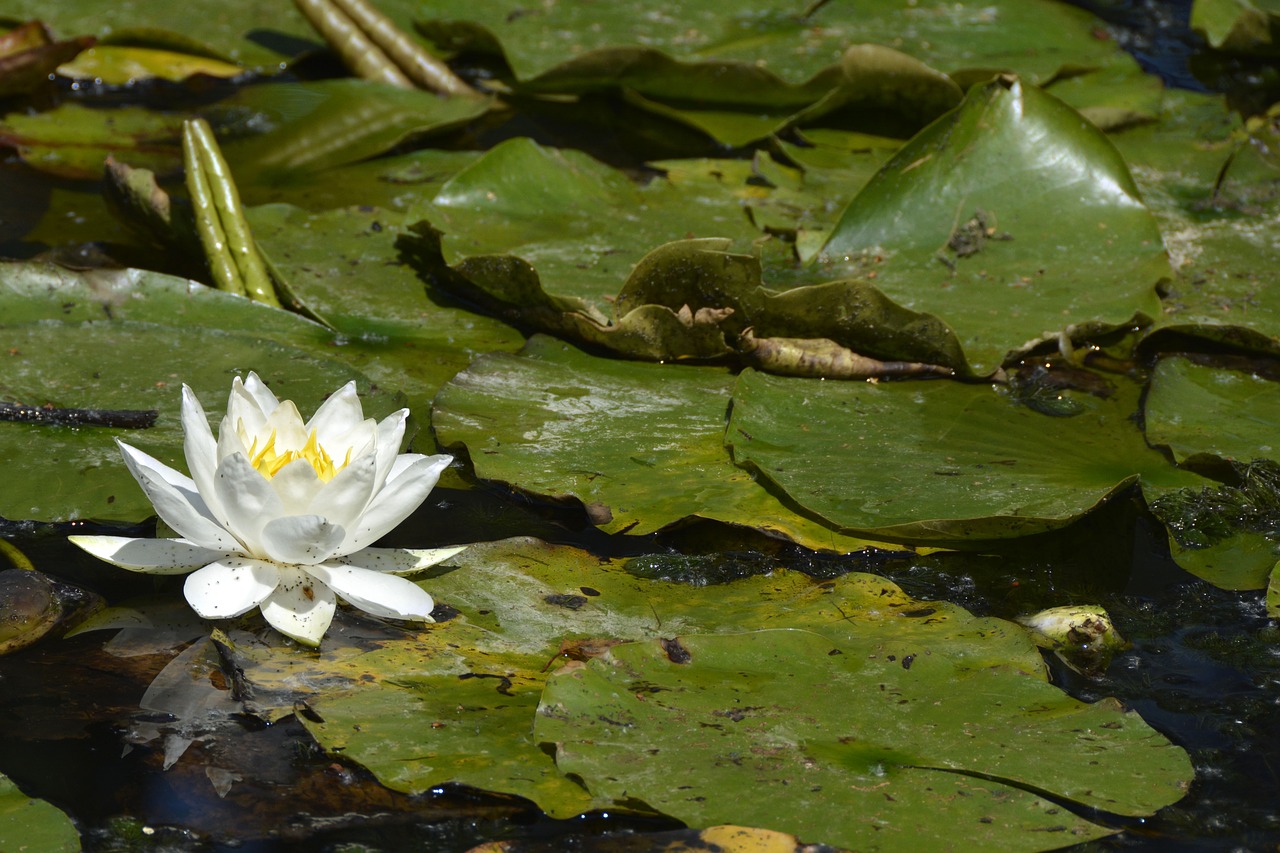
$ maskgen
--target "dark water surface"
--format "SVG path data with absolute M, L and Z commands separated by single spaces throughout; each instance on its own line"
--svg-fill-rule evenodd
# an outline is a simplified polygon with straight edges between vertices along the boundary
M 1266 616 L 1262 592 L 1223 592 L 1183 572 L 1169 558 L 1162 531 L 1132 496 L 1119 498 L 1094 519 L 1003 553 L 920 557 L 891 554 L 833 557 L 749 539 L 708 541 L 697 528 L 669 537 L 607 538 L 572 510 L 539 510 L 500 492 L 437 493 L 395 536 L 406 543 L 467 541 L 527 534 L 617 557 L 644 556 L 635 567 L 651 574 L 735 577 L 784 566 L 825 578 L 853 570 L 883 573 L 918 598 L 954 601 L 979 614 L 1007 617 L 1063 603 L 1102 603 L 1131 644 L 1100 677 L 1081 677 L 1050 657 L 1055 683 L 1085 702 L 1114 696 L 1190 753 L 1198 776 L 1188 797 L 1147 820 L 1120 823 L 1123 833 L 1080 849 L 1161 851 L 1274 850 L 1280 847 L 1280 628 Z M 365 771 L 319 752 L 301 725 L 291 718 L 267 728 L 249 716 L 212 729 L 167 771 L 162 740 L 142 741 L 147 725 L 163 729 L 166 719 L 147 719 L 137 705 L 150 680 L 181 650 L 122 659 L 101 650 L 109 634 L 93 633 L 66 640 L 49 640 L 0 660 L 0 769 L 31 795 L 50 800 L 76 818 L 88 851 L 177 850 L 308 851 L 461 851 L 494 838 L 521 839 L 521 850 L 650 850 L 682 837 L 676 824 L 610 815 L 552 822 L 521 801 L 453 788 L 411 798 L 382 788 Z M 1238 103 L 1250 104 L 1274 97 L 1275 69 L 1213 54 L 1186 27 L 1189 0 L 1097 2 L 1083 4 L 1109 20 L 1115 38 L 1170 85 L 1231 91 Z M 115 602 L 156 589 L 151 578 L 122 577 L 66 543 L 67 526 L 16 525 L 0 529 L 46 573 L 102 593 Z M 472 142 L 486 147 L 502 136 L 530 135 L 546 143 L 588 148 L 610 162 L 637 164 L 669 153 L 633 145 L 622 131 L 610 138 L 551 114 L 524 114 L 509 126 L 483 129 Z M 22 222 L 39 215 L 38 202 L 50 182 L 11 160 L 0 164 L 6 214 L 0 226 L 0 255 L 25 258 L 49 247 L 24 242 Z M 214 767 L 241 777 L 220 797 Z M 176 596 L 180 580 L 161 583 Z

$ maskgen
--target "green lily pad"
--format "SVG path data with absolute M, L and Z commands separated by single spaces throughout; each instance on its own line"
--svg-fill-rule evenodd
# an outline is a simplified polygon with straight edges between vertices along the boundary
M 402 214 L 366 206 L 311 213 L 289 205 L 268 205 L 247 210 L 258 246 L 293 296 L 332 325 L 344 338 L 336 355 L 383 386 L 405 393 L 413 409 L 425 408 L 441 385 L 483 352 L 515 350 L 523 344 L 525 337 L 497 320 L 428 299 L 415 272 L 399 261 L 394 240 L 404 230 Z
M 209 114 L 224 134 L 233 137 L 224 148 L 238 181 L 245 184 L 320 181 L 314 173 L 369 159 L 398 146 L 461 126 L 490 110 L 491 101 L 475 98 L 442 98 L 431 92 L 400 88 L 358 79 L 344 79 L 302 83 L 287 83 L 247 87 L 219 103 Z
M 840 638 L 801 630 L 770 630 L 738 635 L 688 636 L 616 645 L 598 659 L 563 667 L 549 678 L 534 728 L 535 739 L 555 747 L 557 767 L 581 779 L 601 804 L 641 804 L 695 826 L 731 823 L 780 829 L 805 839 L 852 849 L 903 850 L 953 846 L 970 849 L 1038 850 L 1103 836 L 1111 831 L 1064 812 L 1043 793 L 1121 814 L 1144 815 L 1181 798 L 1193 773 L 1187 755 L 1114 702 L 1080 703 L 1038 679 L 1000 668 L 964 670 L 926 641 L 899 643 L 890 633 L 870 632 Z
M 1179 464 L 1204 457 L 1245 462 L 1260 458 L 1280 459 L 1280 385 L 1264 377 L 1236 370 L 1200 366 L 1186 358 L 1172 357 L 1160 360 L 1152 374 L 1144 412 L 1147 436 L 1151 444 L 1168 447 Z
M 787 10 L 768 0 L 744 0 L 728 12 L 714 0 L 692 0 L 675 9 L 656 0 L 635 3 L 627 16 L 612 16 L 589 4 L 559 4 L 531 13 L 517 0 L 505 0 L 479 5 L 450 0 L 433 4 L 418 29 L 445 50 L 501 53 L 523 90 L 547 92 L 587 91 L 620 85 L 651 96 L 757 107 L 774 103 L 813 102 L 830 87 L 822 77 L 838 64 L 847 45 L 869 43 L 885 44 L 942 71 L 977 68 L 1014 70 L 1036 81 L 1048 80 L 1065 65 L 1098 67 L 1116 54 L 1116 46 L 1092 37 L 1093 17 L 1079 9 L 1040 0 L 1012 0 L 913 7 L 887 0 L 858 4 L 792 4 Z
M 557 341 L 536 335 L 519 355 L 500 353 L 483 356 L 443 387 L 433 406 L 432 423 L 441 447 L 466 448 L 478 477 L 551 498 L 581 500 L 604 531 L 646 534 L 697 517 L 757 528 L 816 549 L 855 550 L 866 542 L 837 534 L 831 527 L 796 515 L 745 472 L 733 466 L 721 445 L 732 377 L 724 369 L 664 366 L 595 358 Z
M 1109 400 L 1084 400 L 1085 411 L 1073 417 L 1051 417 L 1022 406 L 988 386 L 941 382 L 861 384 L 778 378 L 748 370 L 741 373 L 733 390 L 733 408 L 725 439 L 736 461 L 774 484 L 805 511 L 850 534 L 900 541 L 962 547 L 1057 529 L 1074 521 L 1137 480 L 1150 491 L 1203 486 L 1207 481 L 1172 467 L 1161 454 L 1148 448 L 1130 416 L 1135 403 L 1132 392 Z
M 79 833 L 70 819 L 63 811 L 44 801 L 26 797 L 10 779 L 0 774 L 0 849 L 8 851 L 37 850 L 52 853 L 72 853 L 81 849 Z
M 646 360 L 733 358 L 739 334 L 752 325 L 758 335 L 827 340 L 876 358 L 950 365 L 964 361 L 953 333 L 936 318 L 896 306 L 866 281 L 848 281 L 805 288 L 817 275 L 800 267 L 784 240 L 762 237 L 758 229 L 783 232 L 822 231 L 845 196 L 838 181 L 866 174 L 871 166 L 862 150 L 846 151 L 844 166 L 828 166 L 810 188 L 802 174 L 759 155 L 753 163 L 706 161 L 667 163 L 669 178 L 637 188 L 623 175 L 579 154 L 544 149 L 525 139 L 503 143 L 442 187 L 429 209 L 430 223 L 417 224 L 400 244 L 430 284 L 469 301 L 498 316 L 541 331 Z M 791 291 L 777 293 L 764 287 L 766 277 Z M 542 213 L 553 208 L 567 210 L 552 223 Z
M 827 582 L 784 570 L 711 587 L 693 587 L 637 577 L 618 564 L 572 548 L 519 539 L 473 546 L 420 583 L 458 615 L 405 639 L 367 640 L 368 631 L 330 632 L 319 656 L 291 648 L 239 643 L 236 657 L 260 701 L 264 696 L 287 710 L 303 698 L 313 712 L 301 719 L 322 745 L 370 768 L 385 785 L 413 793 L 453 781 L 528 797 L 553 816 L 567 817 L 602 803 L 567 778 L 538 745 L 545 719 L 534 719 L 540 689 L 555 661 L 596 658 L 617 642 L 715 632 L 739 652 L 756 637 L 738 632 L 795 627 L 821 635 L 824 653 L 844 643 L 874 647 L 891 673 L 939 666 L 967 696 L 969 678 L 984 685 L 973 697 L 1033 695 L 1048 707 L 1063 707 L 1081 725 L 1100 716 L 1093 730 L 1118 748 L 1139 730 L 1173 777 L 1135 785 L 1123 796 L 1100 784 L 1092 795 L 1080 793 L 1069 775 L 1057 787 L 1116 811 L 1147 808 L 1160 797 L 1176 797 L 1189 772 L 1184 754 L 1108 704 L 1092 707 L 1073 702 L 1046 684 L 1044 664 L 1025 630 L 1002 620 L 974 617 L 952 604 L 916 601 L 882 578 L 855 573 Z M 1108 746 L 1091 748 L 1066 762 L 1104 761 Z M 850 699 L 876 690 L 838 693 L 846 719 Z M 983 744 L 964 737 L 955 747 L 970 755 Z M 1073 743 L 1069 722 L 1055 737 Z M 1078 822 L 1083 835 L 1107 830 Z M 1023 796 L 996 783 L 1003 796 Z M 991 679 L 1010 682 L 1008 688 L 989 686 Z M 1000 749 L 985 757 L 1007 761 Z M 956 777 L 957 784 L 977 784 L 972 778 Z
M 1132 167 L 1143 194 L 1159 221 L 1177 276 L 1166 286 L 1164 316 L 1151 333 L 1150 347 L 1168 334 L 1187 335 L 1269 355 L 1280 353 L 1280 307 L 1275 270 L 1280 268 L 1280 251 L 1268 237 L 1270 223 L 1280 210 L 1280 171 L 1258 155 L 1258 149 L 1272 144 L 1261 129 L 1256 137 L 1234 116 L 1221 96 L 1171 90 L 1165 93 L 1165 107 L 1158 124 L 1130 129 L 1112 137 Z
M 182 433 L 178 418 L 181 383 L 190 384 L 211 412 L 224 405 L 233 375 L 255 369 L 282 398 L 294 399 L 303 411 L 314 410 L 324 398 L 350 379 L 359 380 L 371 416 L 387 413 L 399 404 L 390 391 L 375 392 L 362 374 L 328 356 L 328 332 L 299 316 L 267 308 L 177 278 L 135 271 L 92 271 L 80 274 L 39 264 L 0 265 L 0 300 L 6 325 L 0 326 L 0 349 L 6 366 L 0 388 L 5 400 L 35 406 L 158 411 L 157 425 L 149 429 L 79 428 L 0 422 L 0 445 L 8 458 L 25 460 L 0 487 L 0 516 L 14 519 L 63 520 L 77 518 L 140 521 L 154 512 L 122 462 L 112 438 L 123 439 L 169 464 L 182 468 Z M 238 330 L 255 328 L 252 338 Z
M 0 145 L 13 147 L 27 164 L 38 170 L 62 177 L 96 180 L 102 178 L 107 156 L 160 173 L 174 173 L 181 165 L 181 115 L 159 113 L 139 107 L 108 109 L 89 108 L 74 102 L 66 102 L 51 110 L 31 115 L 10 112 L 0 120 Z
M 833 278 L 837 269 L 875 276 L 875 285 L 899 305 L 940 318 L 955 330 L 973 372 L 983 374 L 1030 346 L 1065 331 L 1077 337 L 1151 319 L 1160 313 L 1156 286 L 1171 274 L 1155 219 L 1144 206 L 1122 158 L 1101 133 L 1056 99 L 1009 77 L 972 89 L 962 107 L 930 126 L 904 146 L 854 198 L 835 227 L 817 262 Z
M 508 267 L 515 263 L 536 268 L 539 285 L 565 310 L 576 310 L 603 324 L 609 312 L 609 302 L 635 264 L 652 249 L 672 240 L 700 237 L 729 238 L 744 250 L 761 236 L 738 203 L 725 191 L 709 197 L 675 189 L 661 180 L 640 189 L 623 174 L 578 152 L 546 149 L 527 139 L 513 139 L 498 145 L 443 186 L 426 213 L 433 227 L 444 233 L 443 260 L 474 287 L 501 300 L 512 286 Z
M 1191 7 L 1190 27 L 1201 32 L 1214 48 L 1225 51 L 1248 54 L 1276 55 L 1278 49 L 1276 35 L 1280 27 L 1280 4 L 1273 0 L 1194 0 Z
M 287 178 L 277 175 L 268 183 L 243 181 L 238 184 L 246 206 L 285 202 L 315 212 L 358 206 L 366 206 L 404 213 L 417 212 L 421 205 L 432 197 L 446 181 L 482 155 L 476 151 L 449 151 L 430 148 L 404 154 L 380 157 L 368 161 L 324 169 L 321 177 L 307 170 Z
M 1274 381 L 1244 371 L 1198 365 L 1184 357 L 1163 358 L 1152 373 L 1143 416 L 1150 443 L 1168 448 L 1178 462 L 1220 467 L 1221 462 L 1237 462 L 1244 473 L 1243 492 L 1234 486 L 1167 495 L 1152 506 L 1169 530 L 1171 556 L 1181 567 L 1225 589 L 1259 589 L 1266 585 L 1280 552 L 1274 507 L 1280 499 L 1263 470 L 1252 472 L 1250 462 L 1278 457 L 1275 439 L 1280 418 L 1280 394 Z

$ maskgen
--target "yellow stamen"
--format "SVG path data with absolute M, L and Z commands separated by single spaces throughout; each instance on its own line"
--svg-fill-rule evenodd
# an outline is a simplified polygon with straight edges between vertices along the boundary
M 340 465 L 336 464 L 323 447 L 319 445 L 316 430 L 311 431 L 305 444 L 300 450 L 290 450 L 280 451 L 276 449 L 276 431 L 273 431 L 260 450 L 258 446 L 258 440 L 256 436 L 249 451 L 250 461 L 257 470 L 269 479 L 291 462 L 302 459 L 310 463 L 321 481 L 327 482 L 350 463 L 351 449 L 347 450 L 346 456 Z

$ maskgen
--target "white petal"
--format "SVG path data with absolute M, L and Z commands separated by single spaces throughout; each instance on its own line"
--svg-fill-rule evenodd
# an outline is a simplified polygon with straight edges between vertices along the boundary
M 268 481 L 280 499 L 283 513 L 287 515 L 326 514 L 312 509 L 313 502 L 329 485 L 321 481 L 312 464 L 307 459 L 297 459 L 283 467 Z M 342 523 L 336 518 L 335 523 Z
M 419 571 L 442 562 L 463 551 L 469 546 L 464 545 L 433 549 L 401 549 L 369 547 L 329 562 L 330 565 L 337 564 L 356 566 L 384 573 L 403 574 Z
M 375 493 L 377 469 L 375 456 L 370 453 L 357 458 L 339 472 L 327 483 L 322 484 L 312 494 L 312 500 L 304 511 L 325 517 L 335 524 L 347 528 L 356 524 Z
M 232 390 L 229 396 L 225 418 L 220 429 L 220 439 L 229 427 L 232 432 L 241 431 L 250 436 L 256 435 L 260 432 L 268 414 L 278 406 L 278 401 L 266 390 L 266 399 L 255 394 L 237 376 L 233 381 Z M 261 385 L 254 374 L 250 375 L 260 387 Z
M 152 574 L 184 574 L 218 560 L 234 556 L 228 552 L 205 548 L 182 539 L 151 539 L 104 536 L 72 535 L 69 540 L 95 557 L 122 568 Z
M 327 585 L 355 607 L 379 617 L 431 621 L 430 613 L 435 606 L 431 596 L 414 583 L 398 576 L 354 566 L 315 566 L 308 569 L 309 573 Z
M 278 517 L 269 521 L 262 528 L 261 539 L 265 555 L 277 563 L 313 565 L 327 560 L 341 544 L 345 536 L 345 530 L 316 515 Z
M 250 395 L 256 403 L 259 410 L 263 415 L 267 415 L 279 406 L 279 400 L 255 372 L 251 371 L 242 383 L 244 391 Z M 234 381 L 239 382 L 239 377 Z
M 276 449 L 282 452 L 288 450 L 301 450 L 307 441 L 308 432 L 295 403 L 291 400 L 284 400 L 269 415 L 261 430 L 267 438 L 274 432 L 276 437 Z
M 242 436 L 232 415 L 229 411 L 220 423 L 216 445 L 216 461 L 219 463 L 234 453 L 241 453 L 248 456 L 252 447 L 254 438 L 259 434 L 255 431 L 248 431 Z
M 377 454 L 379 477 L 379 487 L 390 476 L 402 442 L 409 410 L 403 409 L 381 420 L 376 429 Z
M 297 568 L 282 566 L 279 570 L 280 582 L 276 589 L 261 605 L 263 616 L 277 631 L 306 645 L 314 646 L 318 644 L 331 623 L 336 607 L 334 592 L 317 579 Z
M 190 605 L 201 617 L 210 619 L 231 618 L 242 614 L 257 606 L 275 590 L 279 581 L 277 566 L 262 561 L 242 558 L 225 558 L 204 567 L 190 575 L 185 582 L 184 593 Z
M 354 527 L 348 529 L 348 534 L 340 553 L 349 554 L 371 545 L 398 525 L 424 501 L 437 482 L 441 472 L 453 461 L 450 455 L 437 455 L 429 457 L 419 457 L 395 476 L 387 480 L 382 489 L 374 498 Z
M 306 424 L 307 431 L 316 430 L 320 445 L 328 447 L 342 444 L 345 448 L 349 436 L 364 424 L 365 419 L 363 415 L 361 403 L 357 394 L 355 381 L 351 381 L 327 398 Z
M 122 442 L 118 442 L 127 466 L 146 494 L 160 518 L 184 538 L 198 545 L 216 550 L 235 551 L 241 546 L 213 514 L 191 479 L 164 465 L 148 455 Z
M 184 452 L 189 470 L 197 490 L 207 503 L 212 495 L 213 476 L 217 462 L 217 443 L 208 424 L 206 413 L 191 388 L 184 384 L 182 394 L 181 419 L 184 432 Z
M 221 461 L 215 475 L 215 493 L 224 513 L 222 520 L 227 530 L 234 534 L 252 556 L 263 556 L 260 531 L 265 523 L 284 514 L 282 503 L 268 481 L 254 468 L 245 455 L 236 453 Z

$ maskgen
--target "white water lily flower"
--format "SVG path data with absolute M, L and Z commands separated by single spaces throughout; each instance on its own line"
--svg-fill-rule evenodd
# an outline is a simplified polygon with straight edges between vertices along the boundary
M 258 606 L 272 627 L 303 644 L 317 645 L 331 623 L 336 607 L 335 593 L 354 606 L 379 617 L 430 621 L 434 604 L 428 592 L 396 574 L 425 568 L 462 551 L 461 547 L 419 551 L 369 547 L 413 512 L 425 499 L 453 458 L 447 455 L 398 454 L 408 412 L 405 408 L 380 422 L 364 418 L 354 381 L 335 392 L 305 424 L 292 400 L 280 402 L 255 373 L 242 382 L 237 376 L 216 440 L 194 393 L 184 384 L 181 416 L 190 478 L 123 442 L 119 442 L 126 464 L 164 522 L 182 537 L 177 539 L 137 539 L 107 536 L 71 536 L 71 541 L 101 559 L 126 569 L 155 574 L 191 573 L 185 584 L 185 597 L 201 618 L 233 618 Z

